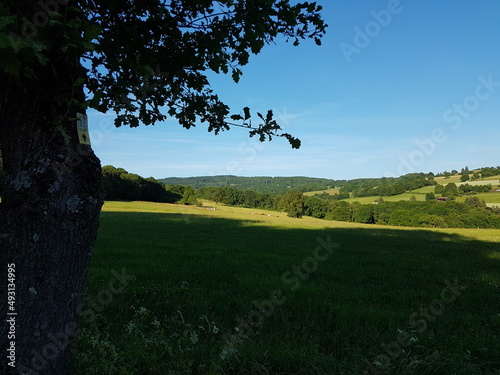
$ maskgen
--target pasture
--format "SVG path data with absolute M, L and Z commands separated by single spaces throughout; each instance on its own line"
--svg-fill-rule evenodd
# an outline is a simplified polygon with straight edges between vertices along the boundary
M 392 196 L 383 196 L 384 201 L 393 202 L 404 200 L 409 200 L 413 195 L 417 201 L 425 201 L 425 193 L 432 193 L 436 190 L 434 186 L 426 186 L 415 190 Z M 500 200 L 500 192 L 488 192 L 484 193 L 479 193 L 474 195 L 483 200 L 490 206 L 499 206 Z M 350 203 L 354 202 L 358 202 L 362 204 L 370 204 L 378 200 L 379 196 L 370 196 L 366 197 L 359 197 L 342 199 Z M 471 185 L 484 185 L 491 184 L 493 189 L 500 188 L 500 180 L 496 179 L 484 179 L 484 180 L 468 182 Z M 311 196 L 315 194 L 323 193 L 325 192 L 332 195 L 339 192 L 338 188 L 329 190 L 304 193 L 305 196 Z M 464 195 L 456 198 L 457 202 L 464 202 L 468 195 Z M 437 182 L 446 184 L 447 182 L 442 182 L 436 178 Z M 466 183 L 457 182 L 457 186 L 464 184 Z M 440 178 L 444 181 L 444 178 Z
M 106 202 L 91 266 L 81 333 L 77 341 L 73 374 L 256 374 L 377 374 L 497 374 L 500 367 L 500 230 L 445 229 L 427 230 L 335 222 L 310 218 L 290 219 L 283 213 L 223 206 L 204 201 L 204 206 L 215 206 L 217 210 L 199 207 L 143 202 Z M 121 288 L 108 292 L 116 273 L 129 275 Z
M 316 194 L 321 194 L 326 193 L 332 195 L 339 193 L 340 193 L 340 188 L 333 188 L 329 189 L 316 191 L 304 192 L 304 195 L 307 196 L 313 196 Z

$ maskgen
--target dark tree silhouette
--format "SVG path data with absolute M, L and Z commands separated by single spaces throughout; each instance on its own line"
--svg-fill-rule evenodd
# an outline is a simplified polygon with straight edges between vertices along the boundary
M 319 44 L 326 26 L 320 16 L 321 7 L 304 1 L 293 6 L 288 0 L 273 1 L 265 0 L 74 0 L 5 0 L 0 3 L 0 146 L 3 158 L 4 190 L 0 208 L 1 276 L 5 292 L 8 264 L 14 264 L 9 276 L 15 276 L 15 304 L 7 305 L 7 298 L 2 298 L 2 315 L 10 306 L 15 315 L 15 369 L 8 365 L 6 355 L 1 356 L 2 369 L 33 374 L 68 374 L 70 341 L 77 329 L 79 297 L 84 291 L 88 267 L 97 231 L 99 214 L 103 200 L 100 163 L 90 147 L 82 118 L 88 108 L 116 114 L 116 126 L 150 125 L 171 117 L 188 129 L 200 121 L 216 134 L 234 125 L 248 128 L 251 136 L 258 136 L 262 141 L 277 136 L 286 137 L 293 147 L 300 147 L 300 141 L 281 131 L 270 110 L 253 123 L 248 109 L 229 117 L 229 109 L 210 88 L 206 71 L 229 73 L 237 83 L 251 54 L 256 54 L 279 37 L 290 40 L 297 46 L 302 39 L 311 38 Z M 8 325 L 1 323 L 1 352 L 5 354 L 12 343 L 7 338 Z

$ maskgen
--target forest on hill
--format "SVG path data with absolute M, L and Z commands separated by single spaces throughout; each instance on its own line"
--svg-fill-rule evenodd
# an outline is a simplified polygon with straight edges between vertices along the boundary
M 250 190 L 261 193 L 276 194 L 282 194 L 288 190 L 292 189 L 304 192 L 332 188 L 346 181 L 342 180 L 337 180 L 318 178 L 304 177 L 300 176 L 292 177 L 244 177 L 229 175 L 221 175 L 217 176 L 210 176 L 188 177 L 187 178 L 173 177 L 158 179 L 166 185 L 178 185 L 191 186 L 196 189 L 207 187 L 231 187 L 240 190 Z
M 404 176 L 393 178 L 386 177 L 378 178 L 364 178 L 349 180 L 339 180 L 304 177 L 299 176 L 295 177 L 241 177 L 228 175 L 224 176 L 207 176 L 180 178 L 176 177 L 165 178 L 158 180 L 168 185 L 178 185 L 191 186 L 196 189 L 207 187 L 230 187 L 239 190 L 250 190 L 261 193 L 274 194 L 282 194 L 290 190 L 296 190 L 302 193 L 312 191 L 327 190 L 331 188 L 340 188 L 343 193 L 349 193 L 353 196 L 367 196 L 396 195 L 408 190 L 418 189 L 424 186 L 434 185 L 434 174 L 412 173 Z

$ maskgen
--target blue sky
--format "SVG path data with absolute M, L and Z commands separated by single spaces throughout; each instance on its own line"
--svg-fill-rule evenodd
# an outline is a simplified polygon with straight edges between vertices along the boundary
M 249 137 L 246 130 L 238 128 L 214 136 L 203 126 L 186 130 L 172 120 L 153 126 L 134 128 L 113 128 L 113 114 L 88 113 L 92 146 L 104 165 L 110 164 L 147 177 L 193 176 L 228 174 L 244 176 L 302 176 L 344 179 L 367 177 L 395 176 L 412 172 L 440 172 L 446 170 L 500 165 L 500 1 L 494 0 L 412 0 L 320 0 L 329 29 L 321 47 L 308 40 L 297 47 L 284 43 L 266 46 L 261 54 L 252 57 L 239 84 L 234 84 L 229 76 L 215 76 L 211 82 L 214 89 L 236 114 L 246 106 L 263 113 L 272 108 L 284 130 L 302 140 L 302 148 L 294 151 L 284 138 L 262 143 Z

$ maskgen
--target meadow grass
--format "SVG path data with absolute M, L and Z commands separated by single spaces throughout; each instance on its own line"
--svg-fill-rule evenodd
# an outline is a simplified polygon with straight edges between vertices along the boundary
M 461 175 L 459 174 L 457 175 L 455 175 L 447 177 L 435 177 L 435 181 L 440 184 L 445 185 L 449 183 L 460 183 Z
M 472 181 L 462 182 L 455 184 L 458 186 L 466 184 L 474 186 L 481 185 L 491 185 L 493 189 L 494 188 L 497 187 L 500 183 L 500 182 L 498 179 L 490 178 L 486 178 L 484 179 Z
M 413 190 L 412 193 L 424 194 L 429 193 L 434 193 L 435 191 L 435 186 L 424 186 L 424 187 Z
M 484 200 L 487 203 L 500 203 L 500 192 L 489 192 L 485 193 L 479 193 L 473 196 L 477 196 L 480 199 Z M 469 196 L 460 196 L 462 197 L 458 197 L 455 199 L 459 202 L 463 202 Z
M 90 271 L 87 306 L 96 313 L 82 321 L 82 330 L 77 345 L 73 374 L 305 374 L 363 374 L 364 369 L 370 373 L 393 374 L 497 374 L 500 367 L 500 274 L 500 230 L 443 229 L 427 230 L 336 222 L 310 218 L 290 219 L 283 213 L 218 205 L 205 201 L 204 206 L 217 206 L 215 211 L 200 207 L 141 202 L 106 202 L 101 217 L 101 225 Z M 113 276 L 112 270 L 123 270 L 135 278 L 110 300 L 100 299 Z M 447 283 L 460 285 L 455 294 L 446 289 Z
M 483 180 L 497 180 L 500 184 L 500 175 L 495 175 L 497 176 L 492 176 L 481 179 Z
M 404 193 L 392 196 L 382 196 L 383 200 L 389 202 L 395 202 L 403 200 L 407 201 L 411 199 L 413 195 L 417 201 L 425 201 L 425 194 L 420 193 L 416 192 L 412 192 L 410 193 Z M 370 204 L 378 200 L 381 197 L 370 196 L 372 197 L 360 197 L 344 199 L 346 201 L 350 203 L 354 202 L 358 202 L 362 204 Z
M 340 193 L 340 188 L 331 188 L 333 189 L 328 189 L 315 191 L 305 192 L 304 195 L 307 196 L 312 196 L 316 194 L 321 194 L 326 193 L 332 195 L 337 194 L 335 193 Z

